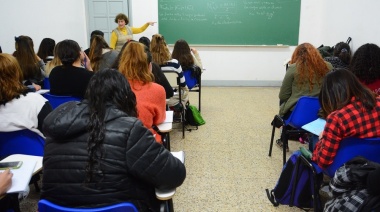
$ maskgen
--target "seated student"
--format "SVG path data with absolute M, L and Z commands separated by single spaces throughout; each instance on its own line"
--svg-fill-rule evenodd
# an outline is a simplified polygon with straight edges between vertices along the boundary
M 318 96 L 324 76 L 333 68 L 331 64 L 324 61 L 317 49 L 309 43 L 305 43 L 298 45 L 293 54 L 282 83 L 279 94 L 280 104 L 279 116 L 286 120 L 289 117 L 299 98 L 303 96 Z M 278 139 L 275 143 L 282 147 L 282 140 Z
M 93 75 L 90 60 L 81 50 L 77 42 L 70 40 L 63 40 L 57 44 L 57 55 L 60 60 L 62 64 L 61 66 L 56 66 L 51 72 L 49 76 L 50 86 L 50 93 L 54 95 L 73 96 L 83 98 L 87 87 L 87 85 Z M 82 63 L 86 67 L 84 68 L 82 67 Z
M 58 45 L 59 43 L 55 46 L 54 50 L 54 54 L 53 52 L 54 57 L 51 61 L 47 62 L 46 66 L 45 67 L 45 71 L 46 77 L 50 77 L 49 76 L 53 68 L 55 68 L 57 66 L 63 65 L 62 64 L 58 56 L 57 57 L 58 53 L 57 50 L 59 49 Z
M 104 33 L 102 31 L 98 30 L 95 30 L 91 32 L 90 37 L 90 47 L 93 39 L 93 36 L 97 35 L 103 37 L 104 39 Z M 83 51 L 85 52 L 88 57 L 90 53 L 90 48 L 87 49 Z
M 0 126 L 0 132 L 8 132 L 28 129 L 42 136 L 42 125 L 45 118 L 52 110 L 50 103 L 43 97 L 39 94 L 32 92 L 27 92 L 27 87 L 22 84 L 22 71 L 16 59 L 12 55 L 1 53 L 0 56 Z
M 180 78 L 180 88 L 182 105 L 185 105 L 189 100 L 188 94 L 189 90 L 186 84 L 185 78 L 183 74 L 182 68 L 177 59 L 172 59 L 168 48 L 165 40 L 163 36 L 159 34 L 155 34 L 152 38 L 151 47 L 151 51 L 154 62 L 160 65 L 162 71 L 174 71 L 178 73 Z M 166 103 L 171 107 L 178 108 L 176 107 L 181 107 L 178 94 L 176 94 Z
M 281 103 L 280 108 L 279 115 L 285 118 L 289 117 L 292 111 L 298 100 L 302 96 L 318 96 L 323 78 L 333 67 L 330 63 L 324 61 L 318 51 L 314 46 L 309 43 L 305 43 L 298 45 L 293 54 L 289 65 L 283 80 L 281 88 L 280 87 L 279 98 Z
M 115 61 L 118 56 L 119 52 L 110 48 L 102 36 L 94 35 L 92 38 L 90 54 L 88 55 L 91 61 L 92 68 L 94 72 L 107 68 L 109 68 L 113 65 Z
M 348 68 L 351 58 L 351 50 L 349 44 L 348 44 L 344 42 L 340 42 L 335 45 L 333 53 L 333 56 L 329 57 L 325 57 L 324 60 L 330 63 L 335 68 Z
M 44 38 L 41 42 L 41 43 L 38 50 L 37 55 L 43 60 L 45 64 L 50 61 L 54 58 L 53 54 L 55 45 L 55 40 L 54 40 L 50 38 Z
M 156 142 L 152 134 L 137 118 L 136 99 L 125 77 L 115 69 L 105 69 L 95 73 L 89 84 L 85 98 L 81 103 L 75 102 L 66 103 L 55 110 L 44 120 L 44 132 L 47 136 L 43 161 L 43 177 L 41 198 L 62 206 L 81 208 L 101 207 L 124 202 L 132 202 L 141 211 L 159 211 L 160 201 L 156 199 L 155 188 L 164 189 L 174 189 L 182 184 L 186 176 L 186 170 L 183 163 L 175 157 L 161 145 Z
M 354 54 L 350 66 L 349 70 L 353 72 L 359 80 L 374 92 L 380 96 L 380 47 L 375 44 L 368 43 L 359 47 Z
M 162 71 L 160 67 L 157 63 L 153 62 L 152 63 L 152 72 L 154 76 L 154 82 L 164 87 L 166 94 L 166 99 L 170 99 L 174 94 L 173 88 L 172 87 L 168 81 L 166 77 Z M 139 40 L 139 42 L 144 44 L 146 46 L 145 51 L 150 51 L 150 40 L 146 37 L 141 37 Z
M 157 142 L 161 143 L 161 136 L 153 129 L 153 125 L 157 125 L 163 122 L 166 117 L 166 108 L 165 89 L 160 85 L 153 82 L 153 76 L 151 70 L 151 56 L 149 51 L 145 51 L 143 44 L 136 42 L 129 42 L 123 50 L 119 64 L 119 69 L 120 71 L 130 83 L 132 89 L 136 96 L 137 102 L 138 117 L 142 122 L 155 136 Z
M 12 54 L 17 60 L 20 66 L 23 73 L 23 83 L 28 86 L 33 87 L 37 90 L 39 90 L 41 85 L 43 85 L 43 81 L 45 77 L 45 64 L 43 60 L 34 52 L 34 46 L 33 41 L 30 37 L 21 35 L 21 36 L 15 38 L 15 43 L 16 51 Z
M 338 69 L 326 75 L 320 91 L 319 98 L 323 112 L 326 116 L 326 124 L 318 142 L 317 143 L 312 155 L 312 160 L 316 162 L 321 168 L 327 168 L 333 161 L 342 139 L 349 137 L 365 138 L 380 137 L 380 97 L 376 97 L 376 95 L 363 85 L 360 82 L 352 73 L 344 69 Z
M 184 70 L 195 65 L 199 67 L 203 70 L 202 62 L 198 52 L 195 48 L 190 48 L 189 44 L 184 40 L 180 39 L 181 40 L 177 40 L 175 44 L 173 49 L 172 56 L 173 59 L 177 59 L 179 63 L 180 63 L 183 70 Z

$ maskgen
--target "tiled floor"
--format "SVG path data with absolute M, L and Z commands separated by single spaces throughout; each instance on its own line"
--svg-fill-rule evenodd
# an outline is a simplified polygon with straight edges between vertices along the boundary
M 187 133 L 184 140 L 180 129 L 175 129 L 171 134 L 171 145 L 172 151 L 184 150 L 186 155 L 185 162 L 187 170 L 187 176 L 183 185 L 177 189 L 174 199 L 174 210 L 180 212 L 218 211 L 302 211 L 296 208 L 285 206 L 273 207 L 266 196 L 265 188 L 272 189 L 275 185 L 282 168 L 282 151 L 274 145 L 272 157 L 268 157 L 269 143 L 272 129 L 270 123 L 273 117 L 278 111 L 278 96 L 279 88 L 265 87 L 204 87 L 202 91 L 202 105 L 201 112 L 207 124 Z M 36 211 L 36 203 L 39 195 L 32 189 L 27 201 L 22 202 L 22 211 Z M 297 142 L 290 142 L 290 152 L 294 151 L 301 145 Z M 191 93 L 190 100 L 192 105 L 197 105 L 197 97 L 195 93 Z

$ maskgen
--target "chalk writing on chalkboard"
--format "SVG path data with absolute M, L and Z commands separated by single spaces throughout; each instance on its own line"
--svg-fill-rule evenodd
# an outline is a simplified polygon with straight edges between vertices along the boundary
M 300 0 L 242 0 L 238 1 L 234 0 L 159 0 L 159 30 L 162 31 L 177 29 L 185 29 L 186 27 L 194 29 L 206 30 L 208 35 L 216 35 L 227 30 L 222 27 L 230 27 L 233 32 L 247 33 L 247 31 L 260 32 L 260 34 L 254 35 L 252 39 L 242 35 L 242 42 L 247 43 L 253 43 L 258 42 L 263 43 L 296 43 L 298 40 L 298 34 L 300 10 Z M 284 29 L 284 33 L 288 32 L 287 36 L 291 36 L 290 42 L 282 42 L 271 35 L 274 32 L 268 28 L 273 27 Z M 226 41 L 229 43 L 231 38 L 221 38 L 219 42 Z M 203 43 L 202 39 L 195 39 Z M 257 36 L 261 37 L 256 40 Z

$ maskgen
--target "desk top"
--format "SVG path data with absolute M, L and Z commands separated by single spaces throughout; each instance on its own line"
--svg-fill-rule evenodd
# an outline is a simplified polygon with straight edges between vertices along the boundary
M 12 193 L 24 191 L 28 185 L 32 175 L 38 173 L 42 168 L 42 158 L 44 157 L 38 156 L 34 156 L 18 154 L 14 154 L 16 155 L 11 155 L 1 161 L 7 162 L 14 161 L 22 161 L 23 163 L 20 168 L 16 169 L 11 169 L 12 174 L 13 172 L 12 183 L 11 188 L 6 192 L 8 193 Z
M 167 200 L 171 199 L 174 195 L 176 191 L 176 189 L 166 190 L 162 190 L 156 189 L 155 191 L 156 195 L 156 198 L 160 200 Z M 185 157 L 185 155 L 183 151 L 178 151 L 180 152 L 171 152 L 173 156 L 174 156 L 179 159 L 182 163 L 184 163 Z
M 33 171 L 33 175 L 37 173 L 42 170 L 42 165 L 43 157 L 41 156 L 36 156 L 20 154 L 15 154 L 7 157 L 0 161 L 6 162 L 15 161 L 36 161 L 36 164 Z
M 162 123 L 158 125 L 157 126 L 160 132 L 170 132 L 172 129 L 173 115 L 173 111 L 166 111 L 166 118 L 163 123 Z

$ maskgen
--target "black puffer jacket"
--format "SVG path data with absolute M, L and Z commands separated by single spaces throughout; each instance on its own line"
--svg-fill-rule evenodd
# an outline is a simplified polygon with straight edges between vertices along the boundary
M 94 179 L 96 183 L 85 183 L 86 175 L 85 169 L 88 157 L 87 144 L 88 134 L 87 127 L 89 119 L 88 107 L 85 101 L 83 103 L 71 102 L 62 105 L 48 115 L 44 122 L 43 131 L 46 136 L 46 143 L 43 161 L 43 177 L 41 198 L 63 206 L 78 207 L 100 207 L 117 203 L 129 201 L 135 204 L 140 211 L 156 211 L 159 206 L 159 202 L 155 196 L 155 188 L 168 189 L 180 186 L 185 179 L 186 171 L 183 164 L 161 145 L 157 143 L 149 130 L 145 128 L 139 120 L 129 116 L 109 104 L 106 115 L 106 130 L 103 145 L 103 158 L 98 160 L 104 175 L 96 171 Z

